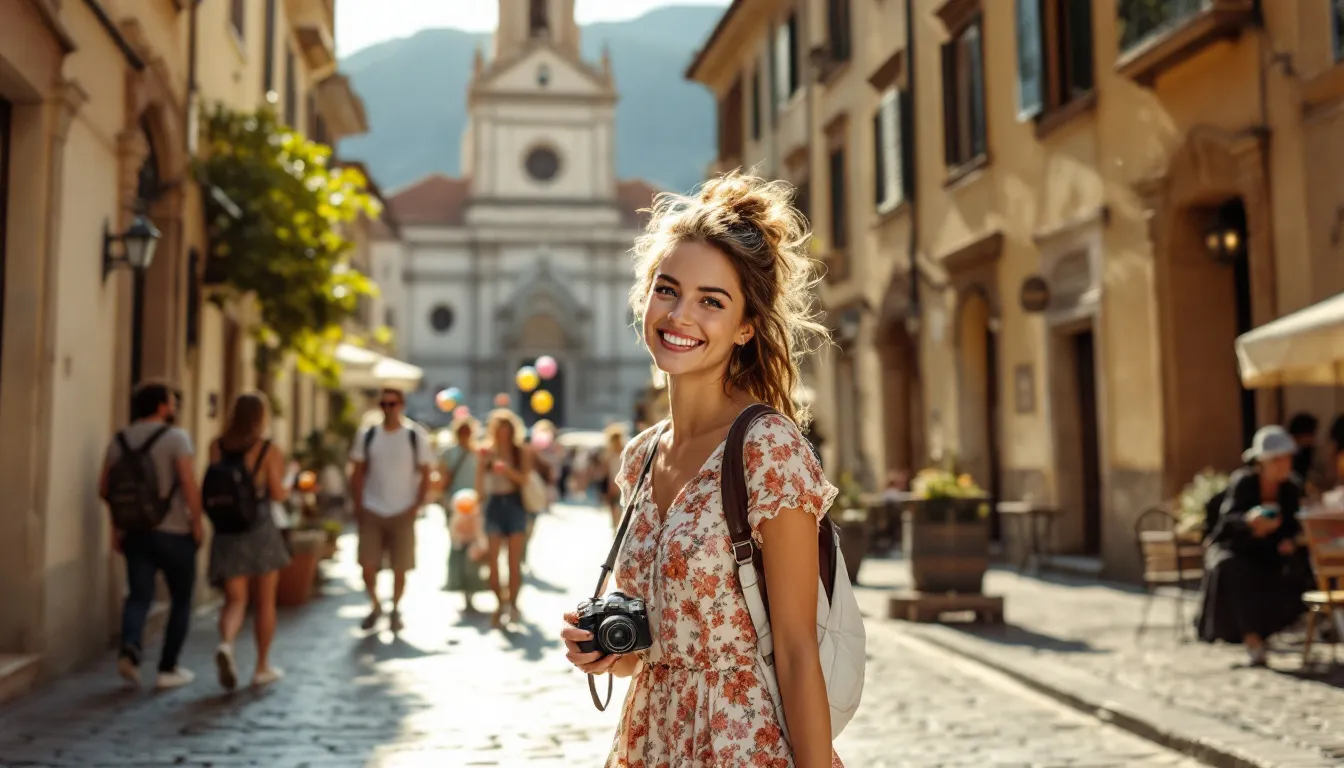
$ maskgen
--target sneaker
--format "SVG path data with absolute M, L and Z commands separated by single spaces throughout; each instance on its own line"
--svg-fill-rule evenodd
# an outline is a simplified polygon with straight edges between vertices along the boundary
M 132 685 L 138 687 L 141 683 L 140 670 L 134 659 L 130 655 L 123 654 L 118 657 L 117 667 L 118 672 L 122 678 Z
M 381 609 L 379 606 L 375 606 L 366 618 L 361 622 L 361 629 L 365 631 L 373 630 L 381 616 Z
M 155 687 L 159 690 L 165 690 L 177 688 L 187 685 L 194 681 L 195 677 L 191 671 L 177 666 L 173 670 L 165 672 L 161 671 L 158 676 Z
M 219 682 L 222 687 L 229 691 L 235 690 L 238 684 L 236 666 L 231 645 L 223 642 L 217 649 L 215 657 Z
M 391 631 L 395 633 L 400 632 L 404 626 L 401 615 L 399 610 L 393 610 L 390 615 L 389 622 Z
M 284 671 L 275 667 L 269 667 L 265 669 L 257 671 L 252 681 L 253 687 L 262 687 L 276 682 L 284 677 Z

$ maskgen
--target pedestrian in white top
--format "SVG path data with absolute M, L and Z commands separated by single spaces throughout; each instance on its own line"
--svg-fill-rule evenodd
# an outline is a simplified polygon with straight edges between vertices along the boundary
M 357 437 L 350 452 L 354 468 L 351 484 L 359 533 L 358 559 L 363 571 L 364 582 L 373 608 L 361 625 L 367 632 L 375 627 L 383 611 L 377 595 L 377 578 L 386 561 L 393 573 L 394 585 L 392 607 L 389 619 L 392 632 L 399 632 L 403 625 L 399 608 L 405 589 L 406 573 L 415 567 L 415 523 L 430 486 L 430 471 L 435 459 L 430 439 L 424 429 L 403 417 L 405 398 L 400 390 L 387 388 L 382 391 L 379 404 L 384 416 L 383 424 L 371 427 Z

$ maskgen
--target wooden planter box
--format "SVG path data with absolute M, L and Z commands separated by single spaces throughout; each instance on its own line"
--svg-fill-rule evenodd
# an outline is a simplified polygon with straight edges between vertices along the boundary
M 989 502 L 985 499 L 928 499 L 905 501 L 903 511 L 903 552 L 910 565 L 915 590 L 922 593 L 952 592 L 978 594 L 982 592 L 984 575 L 989 565 L 989 516 L 982 514 Z
M 292 557 L 290 564 L 280 571 L 277 599 L 277 605 L 287 607 L 301 606 L 310 599 L 317 576 L 318 563 L 326 543 L 326 534 L 320 531 L 297 530 L 290 532 L 289 537 Z

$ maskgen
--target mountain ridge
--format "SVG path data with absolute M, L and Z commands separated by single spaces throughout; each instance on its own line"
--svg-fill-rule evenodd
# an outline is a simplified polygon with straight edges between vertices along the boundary
M 583 59 L 598 61 L 605 49 L 610 51 L 619 99 L 616 109 L 616 163 L 619 178 L 642 179 L 662 189 L 687 192 L 698 182 L 715 153 L 714 100 L 706 88 L 683 80 L 683 70 L 724 12 L 721 6 L 686 5 L 661 7 L 629 21 L 594 23 L 581 27 Z M 477 46 L 488 50 L 492 35 L 440 27 L 368 46 L 341 59 L 341 68 L 365 102 L 370 133 L 341 141 L 339 155 L 364 162 L 381 188 L 398 189 L 434 172 L 459 177 L 461 136 L 466 124 L 466 92 Z M 406 81 L 418 84 L 412 89 L 405 88 Z

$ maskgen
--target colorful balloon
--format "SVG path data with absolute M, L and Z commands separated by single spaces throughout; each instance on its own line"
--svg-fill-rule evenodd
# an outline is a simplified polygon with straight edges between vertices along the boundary
M 458 405 L 453 411 L 454 418 L 459 419 L 467 419 L 470 415 L 470 410 L 468 406 L 464 405 Z
M 457 402 L 461 402 L 464 398 L 464 393 L 457 387 L 450 387 L 447 391 L 448 397 Z
M 554 398 L 552 394 L 545 390 L 538 390 L 531 395 L 530 403 L 533 411 L 538 414 L 545 414 L 551 411 L 554 405 Z
M 445 389 L 437 393 L 435 399 L 437 407 L 442 411 L 446 412 L 450 411 L 457 406 L 457 401 L 452 395 L 453 389 Z
M 511 405 L 512 400 L 510 395 L 506 393 L 498 393 L 494 398 L 494 406 L 501 408 L 505 408 Z
M 317 487 L 317 474 L 310 470 L 305 470 L 298 475 L 297 482 L 297 488 L 302 492 L 306 493 L 311 491 Z
M 462 489 L 453 494 L 451 502 L 453 510 L 458 514 L 467 515 L 476 514 L 479 510 L 479 497 L 474 489 Z
M 558 362 L 552 357 L 547 355 L 539 357 L 536 361 L 535 368 L 537 372 L 543 380 L 551 380 L 558 372 Z
M 520 368 L 516 375 L 516 381 L 518 388 L 524 392 L 531 392 L 539 386 L 540 382 L 540 377 L 536 369 L 531 366 L 525 366 Z

